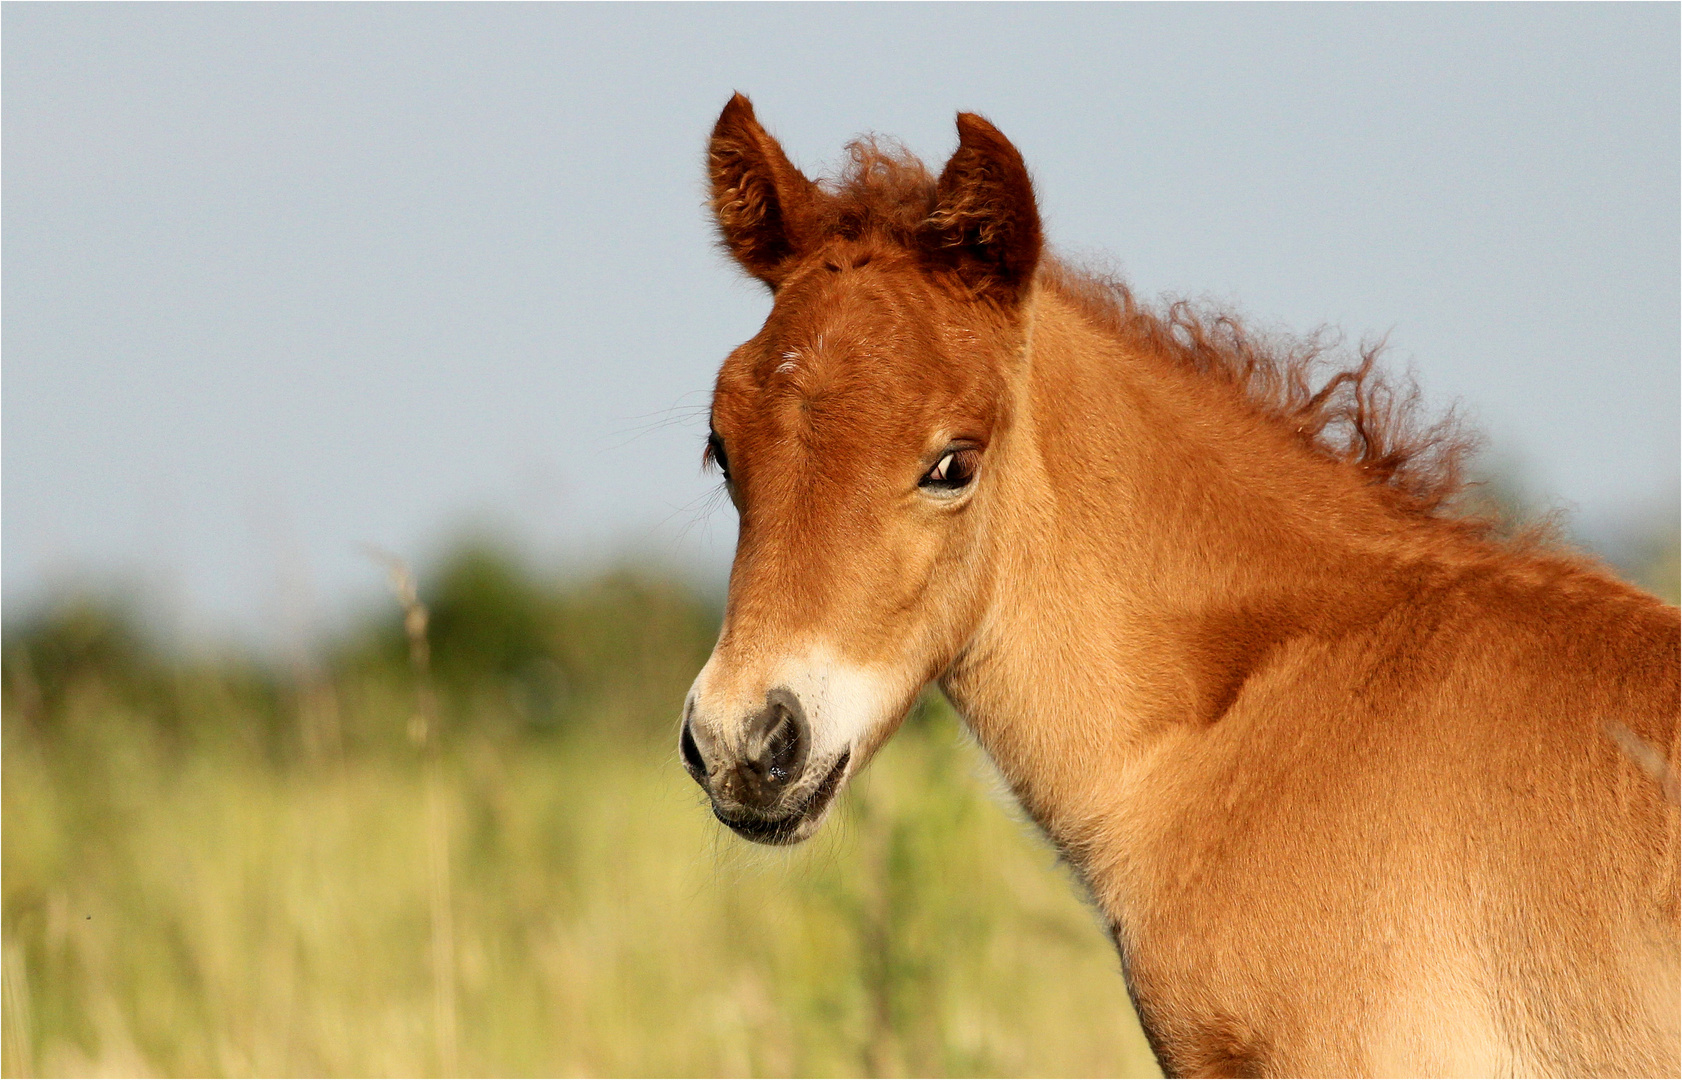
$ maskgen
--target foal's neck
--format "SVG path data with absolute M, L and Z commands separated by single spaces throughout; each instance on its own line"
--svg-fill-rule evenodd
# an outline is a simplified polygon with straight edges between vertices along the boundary
M 1278 640 L 1329 610 L 1349 610 L 1354 583 L 1400 555 L 1399 524 L 1346 468 L 1313 457 L 1294 434 L 1243 400 L 1240 388 L 1205 377 L 1095 324 L 1055 288 L 1042 288 L 1036 296 L 1026 368 L 996 466 L 994 579 L 987 616 L 943 684 L 1033 816 L 1075 860 L 1099 834 L 1113 838 L 1152 755 L 1221 719 L 1248 675 Z

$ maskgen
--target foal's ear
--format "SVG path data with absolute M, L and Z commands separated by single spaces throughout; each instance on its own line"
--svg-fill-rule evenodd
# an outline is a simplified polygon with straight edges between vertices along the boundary
M 1042 247 L 1041 227 L 1030 178 L 1019 151 L 997 128 L 976 113 L 959 113 L 957 119 L 960 144 L 938 179 L 935 208 L 925 223 L 925 247 L 935 260 L 952 266 L 974 289 L 1011 304 L 1020 299 L 1032 278 Z
M 737 92 L 724 108 L 712 133 L 708 155 L 712 207 L 723 241 L 743 268 L 775 289 L 788 272 L 791 258 L 812 244 L 818 187 L 791 164 L 779 144 L 757 122 L 750 99 Z

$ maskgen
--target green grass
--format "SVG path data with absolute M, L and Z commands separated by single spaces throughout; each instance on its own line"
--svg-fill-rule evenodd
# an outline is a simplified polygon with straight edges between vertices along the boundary
M 818 839 L 792 852 L 751 847 L 720 828 L 677 763 L 660 664 L 638 668 L 636 694 L 575 694 L 554 734 L 521 726 L 520 695 L 486 690 L 449 697 L 453 736 L 433 764 L 402 736 L 409 708 L 397 675 L 348 663 L 326 688 L 337 741 L 314 738 L 322 702 L 213 667 L 142 682 L 95 665 L 20 685 L 14 648 L 4 733 L 4 1073 L 23 1074 L 1155 1075 L 1155 1066 L 1129 1009 L 1114 950 L 1046 846 L 1013 816 L 944 703 L 933 699 L 858 780 Z

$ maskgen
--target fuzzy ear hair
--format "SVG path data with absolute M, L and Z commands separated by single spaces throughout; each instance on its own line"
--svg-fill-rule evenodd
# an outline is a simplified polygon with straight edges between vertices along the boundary
M 712 209 L 725 246 L 745 269 L 775 289 L 786 274 L 791 258 L 806 250 L 814 240 L 815 205 L 820 195 L 816 185 L 791 164 L 779 144 L 757 122 L 750 99 L 737 92 L 721 112 L 712 134 L 708 154 Z
M 956 270 L 974 289 L 1007 303 L 1018 302 L 1031 280 L 1041 252 L 1042 232 L 1031 181 L 1021 155 L 1014 145 L 986 119 L 974 113 L 959 113 L 957 119 L 959 145 L 937 182 L 935 207 L 925 224 L 925 247 L 932 259 Z

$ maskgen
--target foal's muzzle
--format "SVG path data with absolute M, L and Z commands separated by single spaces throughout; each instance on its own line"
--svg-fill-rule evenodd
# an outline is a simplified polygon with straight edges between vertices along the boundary
M 686 706 L 679 747 L 686 769 L 711 797 L 715 816 L 745 838 L 764 843 L 790 843 L 803 823 L 823 810 L 843 779 L 850 752 L 818 769 L 810 768 L 811 730 L 798 696 L 782 686 L 768 692 L 764 706 L 745 719 L 734 745 L 708 737 L 706 724 L 697 726 L 693 698 Z

